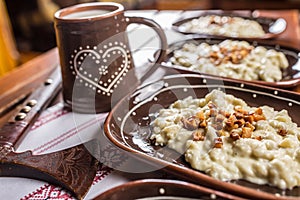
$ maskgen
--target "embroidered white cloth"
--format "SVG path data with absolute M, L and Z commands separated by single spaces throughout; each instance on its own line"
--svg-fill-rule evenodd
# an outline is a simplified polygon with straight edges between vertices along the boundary
M 108 113 L 104 113 L 95 115 L 87 114 L 79 114 L 71 112 L 65 109 L 62 104 L 58 104 L 44 111 L 26 136 L 18 146 L 16 152 L 22 152 L 30 149 L 34 154 L 43 154 L 57 151 L 83 143 L 100 136 L 98 135 L 103 133 L 102 125 Z M 148 166 L 123 154 L 117 149 L 108 141 L 101 141 L 101 150 L 104 156 L 101 161 L 101 164 L 95 177 L 92 186 L 84 199 L 91 199 L 111 188 L 132 180 L 147 178 L 160 178 L 162 174 L 148 170 L 150 173 L 139 173 L 139 169 L 146 169 Z M 45 182 L 31 179 L 12 177 L 0 177 L 0 193 L 1 199 L 8 199 L 35 200 L 54 199 L 56 200 L 75 199 L 68 191 Z

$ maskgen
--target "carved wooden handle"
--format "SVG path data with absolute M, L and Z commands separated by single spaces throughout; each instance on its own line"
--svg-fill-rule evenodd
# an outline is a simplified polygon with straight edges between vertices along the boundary
M 0 149 L 5 147 L 6 149 L 10 148 L 12 149 L 16 143 L 29 128 L 34 122 L 44 108 L 49 105 L 49 104 L 57 94 L 61 87 L 61 75 L 58 66 L 54 71 L 44 83 L 44 84 L 40 86 L 26 99 L 24 103 L 16 108 L 15 112 L 12 116 L 4 126 L 0 128 Z

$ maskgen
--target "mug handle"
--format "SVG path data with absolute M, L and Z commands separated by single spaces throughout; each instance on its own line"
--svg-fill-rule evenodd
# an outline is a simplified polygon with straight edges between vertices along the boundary
M 141 80 L 143 80 L 148 77 L 147 76 L 149 73 L 149 75 L 153 72 L 154 72 L 156 67 L 156 63 L 160 63 L 164 58 L 166 55 L 167 50 L 168 46 L 167 39 L 163 29 L 162 28 L 158 23 L 151 19 L 146 18 L 142 17 L 134 17 L 129 16 L 125 17 L 128 18 L 128 23 L 127 25 L 135 23 L 138 24 L 142 24 L 147 26 L 151 28 L 156 32 L 160 39 L 160 48 L 158 52 L 159 53 L 155 53 L 155 59 L 152 66 L 149 66 L 149 70 L 145 73 L 142 76 Z

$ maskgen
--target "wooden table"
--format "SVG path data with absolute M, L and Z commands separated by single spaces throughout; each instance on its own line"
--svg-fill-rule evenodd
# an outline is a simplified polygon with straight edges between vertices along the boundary
M 23 95 L 28 93 L 41 84 L 53 70 L 59 66 L 59 60 L 57 47 L 37 57 L 21 66 L 9 74 L 0 78 L 0 110 L 8 105 L 12 105 Z M 154 31 L 150 31 L 142 26 L 134 25 L 130 25 L 128 32 L 129 39 L 136 67 L 143 67 L 148 65 L 147 56 L 151 57 L 158 47 L 158 38 Z M 126 15 L 135 16 L 142 16 L 154 19 L 156 21 L 162 26 L 166 33 L 169 44 L 185 38 L 185 36 L 172 30 L 171 26 L 172 22 L 185 15 L 194 15 L 202 11 L 167 11 L 145 10 L 143 11 L 127 11 Z M 279 10 L 275 11 L 257 11 L 257 14 L 261 16 L 279 17 L 284 17 L 288 23 L 287 30 L 277 38 L 274 40 L 280 44 L 289 45 L 300 50 L 300 37 L 299 14 L 297 10 Z M 9 112 L 0 118 L 0 125 L 7 121 L 10 114 Z M 300 86 L 290 89 L 300 93 Z M 57 101 L 61 101 L 60 97 Z

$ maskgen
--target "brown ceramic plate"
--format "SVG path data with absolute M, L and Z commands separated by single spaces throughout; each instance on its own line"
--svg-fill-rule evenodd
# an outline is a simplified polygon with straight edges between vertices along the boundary
M 250 106 L 255 106 L 268 105 L 273 107 L 277 110 L 286 109 L 294 122 L 300 125 L 300 95 L 296 93 L 269 87 L 260 87 L 254 84 L 242 83 L 235 81 L 229 81 L 211 77 L 207 77 L 196 74 L 179 74 L 175 75 L 168 75 L 161 79 L 139 89 L 134 93 L 125 98 L 117 104 L 108 116 L 104 125 L 104 130 L 106 135 L 111 142 L 119 148 L 128 152 L 128 154 L 141 160 L 158 169 L 162 168 L 172 174 L 192 182 L 239 196 L 254 199 L 274 199 L 281 195 L 283 200 L 289 197 L 295 197 L 300 195 L 300 188 L 297 187 L 292 190 L 283 191 L 277 188 L 266 185 L 258 185 L 242 180 L 230 182 L 224 182 L 213 178 L 191 168 L 182 155 L 166 147 L 153 146 L 150 141 L 151 129 L 150 123 L 154 118 L 154 113 L 163 108 L 165 108 L 178 99 L 182 99 L 188 96 L 202 98 L 210 91 L 215 88 L 224 90 L 228 94 L 232 94 L 237 97 L 244 99 Z
M 243 80 L 241 81 L 263 85 L 280 88 L 290 88 L 300 84 L 300 54 L 298 50 L 288 47 L 275 44 L 271 41 L 265 41 L 259 40 L 255 41 L 243 40 L 238 41 L 248 41 L 251 45 L 256 46 L 262 46 L 268 49 L 274 49 L 283 53 L 284 53 L 287 58 L 290 66 L 282 71 L 283 76 L 282 80 L 275 82 L 271 82 L 256 80 L 251 81 Z M 205 42 L 211 45 L 221 43 L 224 39 L 200 38 L 196 37 L 185 40 L 179 41 L 169 45 L 168 52 L 167 50 L 167 55 L 161 64 L 167 66 L 174 68 L 183 72 L 190 73 L 198 73 L 205 74 L 198 71 L 193 70 L 183 66 L 175 65 L 170 62 L 170 58 L 174 55 L 174 50 L 181 49 L 184 44 L 188 43 L 192 43 L 198 45 Z M 232 77 L 227 79 L 233 79 Z M 212 76 L 214 75 L 206 74 Z
M 240 38 L 247 39 L 245 38 L 252 39 L 264 39 L 277 37 L 280 34 L 285 31 L 287 24 L 285 20 L 286 19 L 280 18 L 258 17 L 255 16 L 255 12 L 243 12 L 245 13 L 234 11 L 226 11 L 216 10 L 212 10 L 210 11 L 206 11 L 199 13 L 194 16 L 184 16 L 172 24 L 172 28 L 177 31 L 184 34 L 191 34 L 212 37 L 210 36 L 221 38 Z M 252 20 L 258 22 L 262 27 L 265 33 L 265 35 L 261 37 L 239 37 L 220 35 L 215 35 L 198 33 L 187 30 L 183 27 L 181 25 L 187 22 L 189 22 L 200 17 L 211 16 L 211 15 L 230 17 L 240 17 L 244 19 Z
M 201 199 L 206 200 L 217 199 L 235 199 L 237 200 L 242 198 L 211 189 L 206 188 L 201 186 L 186 182 L 182 181 L 174 180 L 150 179 L 144 179 L 136 181 L 129 182 L 124 184 L 113 188 L 96 197 L 94 200 L 117 200 L 124 199 L 129 200 L 133 199 L 146 200 L 171 200 L 192 200 Z

